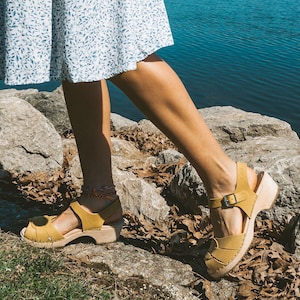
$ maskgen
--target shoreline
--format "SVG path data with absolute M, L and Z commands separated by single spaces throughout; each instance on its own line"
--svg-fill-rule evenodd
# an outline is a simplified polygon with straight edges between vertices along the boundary
M 122 92 L 116 88 L 109 82 L 108 82 L 110 93 L 111 94 L 112 112 L 120 115 L 131 120 L 138 122 L 144 118 L 140 112 Z M 15 89 L 21 91 L 31 89 L 35 89 L 41 92 L 53 92 L 62 85 L 60 82 L 47 82 L 39 84 L 30 84 L 26 85 L 12 86 L 4 85 L 2 80 L 0 83 L 0 93 L 4 90 L 11 89 Z M 197 109 L 201 109 L 206 108 L 217 106 L 232 106 L 242 110 L 246 112 L 257 113 L 271 117 L 273 117 L 279 120 L 284 121 L 290 124 L 292 130 L 296 132 L 300 139 L 300 125 L 299 118 L 296 117 L 292 119 L 286 118 L 282 118 L 279 116 L 263 113 L 259 111 L 251 111 L 232 105 L 229 103 L 224 105 L 217 105 L 201 107 L 197 107 Z M 125 108 L 127 111 L 124 112 Z M 123 105 L 120 103 L 124 103 Z

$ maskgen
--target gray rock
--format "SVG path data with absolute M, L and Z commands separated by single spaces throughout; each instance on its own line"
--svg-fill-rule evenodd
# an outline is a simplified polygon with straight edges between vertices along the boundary
M 142 178 L 138 177 L 129 171 L 131 167 L 136 170 L 143 169 L 154 163 L 155 159 L 154 157 L 141 153 L 131 142 L 112 137 L 112 154 L 113 176 L 114 182 L 124 211 L 129 211 L 137 216 L 141 214 L 152 220 L 158 220 L 163 219 L 169 214 L 169 207 L 164 199 L 160 194 L 160 190 L 153 185 L 151 185 Z
M 148 218 L 152 220 L 162 220 L 167 217 L 170 209 L 163 197 L 159 193 L 157 189 L 153 186 L 149 184 L 144 180 L 140 178 L 129 172 L 123 171 L 117 168 L 113 168 L 113 176 L 116 187 L 117 192 L 120 197 L 122 205 L 124 211 L 128 210 L 129 211 L 137 216 L 141 214 Z
M 59 169 L 62 165 L 63 159 L 61 139 L 52 124 L 38 111 L 25 101 L 21 99 L 2 95 L 0 98 L 0 163 L 4 169 L 12 173 L 37 172 L 43 171 L 50 172 Z
M 222 144 L 235 143 L 242 142 L 250 138 L 268 136 L 278 137 L 280 136 L 294 139 L 298 135 L 293 131 L 291 130 L 291 126 L 287 123 L 278 119 L 266 116 L 256 113 L 247 112 L 230 106 L 215 107 L 200 109 L 199 111 L 219 142 Z
M 112 165 L 122 170 L 126 170 L 131 167 L 134 167 L 134 169 L 141 169 L 145 168 L 151 164 L 155 162 L 155 157 L 153 157 L 143 153 L 136 148 L 133 143 L 128 141 L 117 138 L 111 138 L 112 150 Z
M 219 300 L 236 299 L 236 291 L 238 287 L 238 283 L 236 282 L 231 282 L 227 280 L 223 279 L 220 280 L 216 282 L 214 281 L 211 282 L 211 286 L 212 296 L 210 300 Z
M 174 162 L 179 162 L 181 159 L 186 160 L 183 154 L 173 149 L 168 149 L 159 153 L 155 162 L 156 165 L 166 164 Z
M 199 176 L 196 171 L 191 165 L 192 164 L 188 163 L 181 167 L 178 172 L 174 177 L 170 184 L 169 188 L 172 196 L 177 200 L 180 205 L 189 211 L 197 213 L 208 213 L 207 207 L 207 199 L 205 190 L 202 182 Z
M 67 246 L 63 251 L 63 252 L 78 259 L 87 259 L 93 263 L 103 263 L 109 266 L 112 272 L 116 274 L 121 278 L 125 279 L 135 276 L 140 276 L 152 284 L 163 287 L 176 299 L 197 300 L 198 298 L 192 294 L 197 292 L 184 286 L 190 286 L 196 279 L 190 266 L 164 256 L 155 255 L 136 247 L 118 242 L 113 244 L 96 246 L 92 245 L 84 245 L 80 244 Z
M 59 88 L 53 92 L 35 92 L 31 94 L 23 93 L 18 96 L 25 100 L 32 105 L 38 110 L 45 115 L 45 117 L 49 119 L 60 134 L 63 134 L 71 130 L 71 126 L 66 106 L 62 90 L 63 89 Z
M 122 116 L 115 113 L 111 113 L 110 118 L 111 126 L 111 130 L 115 130 L 116 131 L 128 128 L 129 127 L 138 125 L 137 124 L 137 122 L 130 120 Z
M 160 134 L 161 132 L 151 121 L 144 119 L 140 121 L 139 121 L 137 125 L 137 127 L 143 131 L 143 132 L 153 134 Z
M 11 89 L 3 89 L 5 90 L 0 90 L 0 98 L 6 98 L 13 97 L 20 98 L 24 100 L 24 96 L 25 97 L 35 94 L 37 94 L 40 92 L 36 89 L 27 89 L 23 90 Z

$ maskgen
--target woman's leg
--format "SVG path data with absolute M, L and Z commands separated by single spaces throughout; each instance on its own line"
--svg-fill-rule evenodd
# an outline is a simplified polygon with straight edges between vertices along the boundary
M 110 133 L 110 102 L 107 88 L 105 80 L 100 82 L 82 83 L 75 83 L 63 82 L 63 89 L 70 119 L 77 144 L 84 180 L 84 186 L 88 189 L 107 187 L 113 187 L 111 164 Z M 53 223 L 57 230 L 63 234 L 78 226 L 78 220 L 70 209 L 65 210 Z M 83 196 L 78 201 L 89 211 L 96 212 L 111 203 L 108 199 Z M 121 207 L 107 222 L 114 222 L 122 217 Z
M 97 187 L 100 184 L 109 186 L 113 184 L 111 169 L 110 130 L 110 102 L 107 87 L 105 81 L 100 82 L 80 83 L 75 83 L 63 82 L 63 89 L 68 112 L 79 153 L 85 186 Z
M 111 79 L 113 83 L 126 93 L 129 97 L 149 118 L 155 124 L 176 144 L 189 160 L 198 172 L 204 183 L 209 197 L 214 197 L 219 198 L 234 191 L 236 183 L 236 163 L 229 158 L 220 147 L 194 105 L 181 81 L 169 66 L 155 55 L 151 55 L 146 59 L 138 64 L 137 70 L 127 72 L 119 75 Z M 243 217 L 239 208 L 225 209 L 213 209 L 211 216 L 214 228 L 215 236 L 220 237 L 235 234 L 239 234 L 242 230 L 242 225 Z M 248 177 L 251 188 L 255 189 L 257 178 L 255 172 L 248 168 Z

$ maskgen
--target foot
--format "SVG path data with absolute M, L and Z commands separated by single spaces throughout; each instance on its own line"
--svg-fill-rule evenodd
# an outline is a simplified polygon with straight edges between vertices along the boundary
M 76 216 L 70 208 L 67 209 L 55 218 L 52 223 L 56 230 L 63 235 L 67 233 L 76 228 L 79 228 L 81 224 Z M 94 213 L 98 212 L 111 204 L 115 200 L 117 199 L 117 195 L 114 195 L 114 200 L 109 200 L 104 197 L 99 198 L 99 197 L 91 195 L 87 195 L 83 194 L 78 200 L 81 205 L 87 212 Z M 116 222 L 122 218 L 122 209 L 120 205 L 119 209 L 114 212 L 114 214 L 109 217 L 105 222 L 106 225 L 111 224 Z
M 231 191 L 209 199 L 209 205 L 211 208 L 213 226 L 214 224 L 215 235 L 205 256 L 205 262 L 207 270 L 211 277 L 215 278 L 219 278 L 227 273 L 237 265 L 246 253 L 250 246 L 254 236 L 254 227 L 256 217 L 260 211 L 271 208 L 278 194 L 278 186 L 274 180 L 264 171 L 259 174 L 259 181 L 253 170 L 249 169 L 245 163 L 237 163 L 236 187 Z M 220 178 L 218 182 L 225 182 L 224 178 Z
M 224 237 L 232 235 L 237 235 L 243 232 L 244 222 L 245 218 L 245 214 L 241 210 L 241 209 L 237 207 L 228 208 L 224 209 L 220 208 L 215 208 L 210 210 L 210 214 L 211 220 L 213 226 L 214 236 L 218 238 Z M 257 176 L 254 170 L 248 167 L 247 170 L 248 181 L 250 188 L 254 191 L 256 187 L 257 183 Z M 220 192 L 216 193 L 213 197 L 220 198 L 233 192 L 235 188 L 235 183 L 233 181 L 229 184 L 230 188 L 225 189 L 221 196 Z

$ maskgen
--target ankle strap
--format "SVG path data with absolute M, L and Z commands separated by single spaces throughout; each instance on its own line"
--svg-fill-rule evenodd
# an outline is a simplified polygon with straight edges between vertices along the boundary
M 91 213 L 87 211 L 76 201 L 71 203 L 70 207 L 75 215 L 80 219 L 81 224 L 83 231 L 88 230 L 96 228 L 101 228 L 105 222 L 116 210 L 120 208 L 121 204 L 119 198 L 117 198 L 118 200 L 113 202 L 106 207 L 100 211 L 96 213 Z
M 209 204 L 208 202 L 210 208 L 228 208 L 236 206 L 240 208 L 249 216 L 251 215 L 253 207 L 257 197 L 256 193 L 251 190 L 248 183 L 247 168 L 247 164 L 239 162 L 237 164 L 237 182 L 235 191 L 232 194 L 226 195 L 222 198 L 215 198 L 209 199 Z
M 82 196 L 91 197 L 91 198 L 106 199 L 112 201 L 113 201 L 119 198 L 118 197 L 116 193 L 115 186 L 113 185 L 111 186 L 93 187 L 87 187 L 83 186 L 82 189 Z

